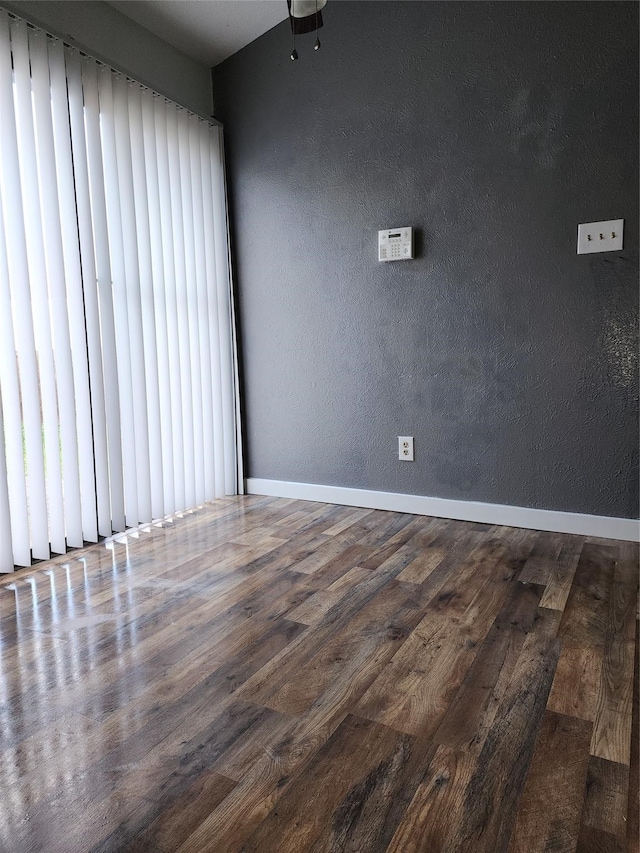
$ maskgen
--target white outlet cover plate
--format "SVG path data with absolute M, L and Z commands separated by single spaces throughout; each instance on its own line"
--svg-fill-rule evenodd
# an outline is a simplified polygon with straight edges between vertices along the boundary
M 581 224 L 578 226 L 577 254 L 594 253 L 623 250 L 623 233 L 624 219 L 620 219 Z
M 398 450 L 399 460 L 404 461 L 414 461 L 414 440 L 412 436 L 398 436 Z

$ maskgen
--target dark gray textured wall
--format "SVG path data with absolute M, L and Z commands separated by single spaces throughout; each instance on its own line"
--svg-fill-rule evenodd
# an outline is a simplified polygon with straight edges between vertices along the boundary
M 637 328 L 638 289 L 638 6 L 634 3 L 600 2 L 329 2 L 320 52 L 312 52 L 312 35 L 298 39 L 299 62 L 291 63 L 288 24 L 281 24 L 218 67 L 214 73 L 215 114 L 225 122 L 240 325 L 248 476 L 336 485 L 635 518 L 638 509 Z M 625 250 L 618 253 L 576 256 L 577 223 L 610 218 L 625 218 Z M 377 229 L 408 225 L 418 229 L 418 256 L 415 261 L 379 264 L 376 259 Z M 415 435 L 416 463 L 397 461 L 397 434 Z

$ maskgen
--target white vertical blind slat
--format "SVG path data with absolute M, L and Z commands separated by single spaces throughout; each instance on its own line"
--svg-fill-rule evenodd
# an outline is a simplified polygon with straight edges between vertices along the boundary
M 95 255 L 95 271 L 85 264 L 85 246 L 82 250 L 85 297 L 85 311 L 93 310 L 94 296 L 93 289 L 97 288 L 96 313 L 87 329 L 87 337 L 90 348 L 90 367 L 92 371 L 92 410 L 94 414 L 94 435 L 96 428 L 96 406 L 100 408 L 100 401 L 94 402 L 94 379 L 98 383 L 97 394 L 104 394 L 108 464 L 107 473 L 110 497 L 110 517 L 107 521 L 99 511 L 99 527 L 101 535 L 109 535 L 114 531 L 123 531 L 126 527 L 125 520 L 123 430 L 121 415 L 121 395 L 117 351 L 105 184 L 100 123 L 100 112 L 97 65 L 94 60 L 87 58 L 82 61 L 82 78 L 83 112 L 86 131 L 86 149 L 89 184 L 87 198 L 77 193 L 80 236 L 85 238 L 86 251 L 89 252 L 88 241 L 90 237 Z M 92 235 L 86 235 L 83 227 L 92 222 Z M 96 475 L 100 474 L 100 458 L 96 452 Z M 94 349 L 101 342 L 100 359 Z M 101 361 L 102 377 L 97 373 Z
M 96 279 L 96 256 L 92 224 L 93 217 L 91 201 L 81 62 L 79 54 L 69 48 L 65 53 L 66 85 L 68 96 L 69 118 L 73 156 L 72 171 L 74 182 L 75 198 L 69 200 L 68 216 L 74 216 L 77 205 L 77 228 L 80 266 L 78 282 L 73 271 L 68 279 L 71 325 L 77 337 L 72 338 L 72 351 L 81 363 L 84 357 L 83 345 L 86 349 L 87 387 L 76 394 L 80 413 L 84 413 L 89 406 L 89 423 L 84 420 L 78 424 L 83 503 L 83 525 L 87 541 L 96 541 L 98 535 L 110 535 L 112 531 L 112 513 L 109 480 L 109 459 L 107 441 L 107 416 L 104 392 L 103 351 Z M 91 489 L 92 481 L 95 496 L 85 502 L 84 497 L 87 488 Z M 91 99 L 88 97 L 87 120 L 91 119 Z M 74 373 L 76 381 L 81 374 L 81 366 Z M 109 337 L 105 341 L 107 355 L 109 351 Z
M 216 290 L 216 280 L 217 274 L 215 241 L 213 192 L 209 130 L 208 126 L 202 129 L 200 140 L 200 153 L 202 177 L 203 209 L 203 226 L 206 237 L 205 244 L 205 256 L 207 283 L 207 322 L 210 332 L 210 345 L 209 356 L 211 368 L 212 394 L 212 443 L 214 460 L 213 467 L 213 496 L 217 498 L 225 495 L 222 389 L 220 355 L 217 337 L 218 322 L 218 302 Z
M 212 383 L 208 310 L 207 276 L 205 243 L 207 239 L 204 228 L 203 180 L 200 156 L 200 120 L 195 116 L 189 116 L 189 160 L 191 168 L 191 178 L 193 213 L 196 291 L 197 307 L 198 343 L 200 370 L 199 380 L 201 389 L 202 413 L 203 483 L 203 500 L 212 500 L 215 496 L 215 482 Z
M 191 364 L 189 334 L 188 294 L 185 249 L 184 221 L 182 215 L 182 198 L 178 120 L 177 110 L 167 110 L 167 136 L 172 223 L 172 232 L 175 272 L 176 311 L 175 320 L 178 332 L 182 414 L 184 465 L 184 496 L 185 506 L 195 506 L 196 500 L 193 407 L 193 391 L 191 385 Z
M 63 513 L 62 523 L 68 545 L 82 548 L 83 542 L 77 432 L 76 428 L 74 383 L 70 339 L 70 327 L 67 303 L 66 282 L 58 192 L 58 186 L 51 105 L 51 88 L 47 38 L 41 31 L 30 30 L 29 41 L 36 137 L 36 147 L 44 243 L 43 248 L 47 272 L 49 316 L 52 339 L 52 353 L 58 404 L 58 435 L 55 447 L 47 448 L 47 469 L 52 455 L 59 459 L 63 502 L 59 510 Z M 62 553 L 66 543 L 62 539 Z
M 0 572 L 6 573 L 14 571 L 14 564 L 9 497 L 9 489 L 5 454 L 2 442 L 4 435 L 4 424 L 1 386 L 0 388 Z
M 138 488 L 133 380 L 131 359 L 128 305 L 126 286 L 127 282 L 119 176 L 118 169 L 115 118 L 111 70 L 102 66 L 97 68 L 100 111 L 99 117 L 101 136 L 103 175 L 99 176 L 105 187 L 109 250 L 116 338 L 116 353 L 120 402 L 120 419 L 123 459 L 125 518 L 126 526 L 136 526 L 140 521 L 138 503 Z
M 128 93 L 129 122 L 132 181 L 138 251 L 139 295 L 141 315 L 143 353 L 146 389 L 147 438 L 150 490 L 150 513 L 153 518 L 162 518 L 165 513 L 164 504 L 162 440 L 158 370 L 158 355 L 151 247 L 149 200 L 147 182 L 142 115 L 141 87 L 132 85 Z
M 31 563 L 31 552 L 27 495 L 27 485 L 25 473 L 19 376 L 13 327 L 9 271 L 2 205 L 0 203 L 0 390 L 8 416 L 3 423 L 3 441 L 0 440 L 0 455 L 3 459 L 7 479 L 9 515 L 5 521 L 9 521 L 10 526 L 13 558 L 10 565 L 27 566 Z M 2 22 L 0 13 L 0 63 L 2 60 Z M 10 571 L 5 565 L 3 556 L 3 566 L 0 571 Z
M 59 209 L 69 334 L 75 405 L 75 439 L 77 443 L 81 540 L 95 542 L 98 538 L 96 489 L 94 471 L 94 459 L 87 345 L 81 268 L 80 245 L 78 240 L 79 224 L 77 219 L 74 180 L 74 164 L 72 156 L 69 101 L 63 44 L 56 40 L 50 40 L 48 46 L 51 89 L 51 106 L 57 178 L 59 189 L 57 193 Z M 69 544 L 75 544 L 75 534 L 68 531 Z M 72 452 L 68 449 L 65 453 L 65 475 L 66 471 L 66 457 Z M 86 156 L 84 173 L 86 177 Z
M 161 210 L 160 178 L 158 160 L 158 143 L 154 113 L 154 95 L 148 90 L 142 90 L 141 95 L 141 109 L 143 144 L 143 152 L 148 202 L 147 206 L 149 230 L 152 298 L 154 310 L 157 359 L 158 402 L 161 431 L 161 459 L 164 514 L 172 514 L 176 508 L 174 473 L 173 420 L 170 375 L 171 370 L 168 335 L 165 274 Z
M 128 106 L 128 85 L 125 76 L 108 71 L 111 75 L 113 96 L 113 127 L 115 138 L 122 245 L 122 255 L 124 262 L 124 276 L 123 287 L 117 290 L 126 300 L 121 306 L 122 315 L 126 314 L 133 409 L 133 431 L 135 447 L 137 510 L 137 522 L 148 522 L 152 520 L 151 501 L 148 419 L 142 316 L 140 297 L 140 262 L 135 209 L 132 167 L 132 142 L 130 134 Z
M 216 256 L 216 290 L 218 306 L 218 343 L 220 354 L 222 390 L 221 396 L 223 413 L 225 495 L 235 494 L 237 489 L 235 456 L 236 446 L 234 421 L 233 366 L 233 344 L 231 332 L 231 309 L 229 279 L 228 231 L 225 181 L 222 152 L 222 130 L 217 127 L 210 127 L 212 179 L 212 195 L 214 207 L 214 225 Z
M 59 450 L 59 416 L 48 297 L 48 285 L 44 243 L 43 216 L 39 190 L 32 85 L 27 26 L 23 21 L 11 21 L 12 50 L 15 72 L 14 98 L 18 141 L 20 177 L 24 211 L 24 227 L 31 292 L 31 305 L 39 379 L 42 420 L 42 441 L 44 449 L 49 541 L 52 549 L 58 553 L 64 553 L 66 548 L 61 468 Z M 39 529 L 42 523 L 35 519 L 31 530 Z M 42 554 L 49 556 L 49 543 Z M 30 462 L 30 453 L 27 449 L 27 467 Z
M 31 294 L 25 234 L 22 190 L 20 179 L 13 87 L 12 60 L 9 17 L 4 11 L 0 11 L 0 124 L 2 130 L 2 155 L 0 159 L 0 192 L 2 199 L 13 321 L 16 332 L 15 347 L 19 370 L 21 407 L 12 414 L 20 421 L 20 431 L 24 430 L 24 454 L 28 462 L 28 497 L 30 536 L 32 555 L 36 558 L 47 559 L 50 553 L 43 450 L 38 371 L 36 359 L 35 340 L 31 307 Z
M 182 203 L 182 221 L 185 245 L 185 281 L 187 322 L 186 333 L 188 338 L 190 370 L 189 382 L 191 390 L 193 434 L 194 434 L 193 455 L 195 494 L 194 502 L 199 505 L 204 499 L 204 473 L 202 395 L 200 380 L 200 354 L 198 336 L 196 266 L 190 156 L 189 131 L 189 117 L 185 110 L 180 110 L 178 114 L 178 141 L 180 165 L 180 179 Z
M 185 427 L 183 417 L 184 412 L 180 339 L 178 328 L 178 314 L 177 277 L 178 263 L 175 252 L 173 230 L 174 216 L 169 157 L 167 110 L 161 99 L 157 98 L 154 104 L 154 124 L 155 128 L 160 206 L 161 236 L 164 271 L 164 292 L 167 322 L 167 344 L 169 363 L 169 391 L 171 403 L 171 411 L 174 502 L 176 508 L 187 507 L 185 467 Z

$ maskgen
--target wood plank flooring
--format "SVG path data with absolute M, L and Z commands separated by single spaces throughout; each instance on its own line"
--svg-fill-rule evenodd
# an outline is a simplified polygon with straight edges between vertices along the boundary
M 638 548 L 627 543 L 256 496 L 220 500 L 184 516 L 34 567 L 0 585 L 0 853 L 305 853 L 589 853 L 599 851 L 638 853 Z

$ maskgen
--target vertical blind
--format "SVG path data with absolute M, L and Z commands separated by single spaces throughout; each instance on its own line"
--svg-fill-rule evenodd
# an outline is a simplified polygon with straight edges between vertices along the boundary
M 237 491 L 233 330 L 221 130 L 121 74 L 0 10 L 0 424 L 4 439 L 0 451 L 0 572 L 109 535 Z

